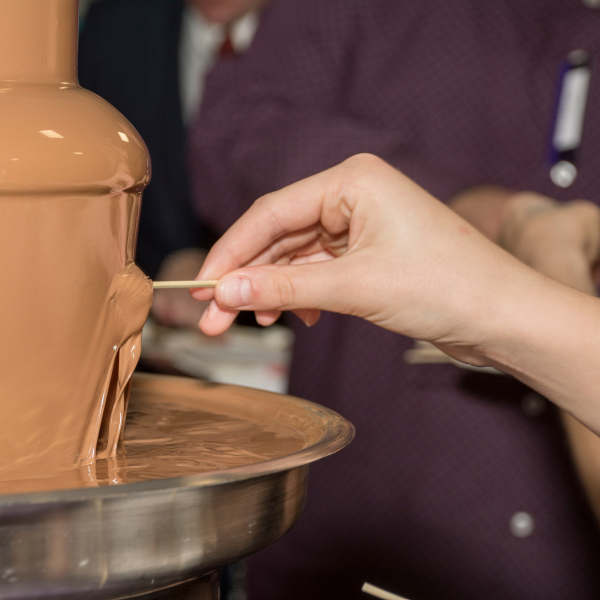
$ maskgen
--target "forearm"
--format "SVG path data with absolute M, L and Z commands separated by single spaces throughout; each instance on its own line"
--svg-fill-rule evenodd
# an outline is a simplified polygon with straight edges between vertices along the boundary
M 583 422 L 596 432 L 600 432 L 600 301 L 541 275 L 514 281 L 504 299 L 496 321 L 487 326 L 483 352 L 491 365 L 511 374 L 532 387 Z
M 580 243 L 573 245 L 559 244 L 557 235 L 541 235 L 545 230 L 538 228 L 538 233 L 528 251 L 528 262 L 536 270 L 572 287 L 592 296 L 597 295 L 593 279 L 591 265 L 595 258 L 596 248 L 597 228 L 593 226 L 595 211 L 588 215 L 583 218 L 582 224 L 573 231 L 579 232 L 577 236 L 563 238 L 571 241 L 579 239 Z M 600 437 L 565 411 L 560 411 L 569 443 L 572 458 L 591 506 L 600 522 Z M 561 214 L 555 213 L 560 222 L 563 233 L 568 219 L 578 215 L 587 208 L 578 203 L 565 208 L 570 214 L 560 209 Z M 554 216 L 547 214 L 539 216 L 548 218 Z M 591 223 L 591 229 L 587 226 Z
M 530 273 L 523 272 L 524 280 L 519 284 L 520 274 L 506 274 L 505 280 L 512 282 L 504 291 L 513 290 L 514 295 L 501 313 L 500 325 L 492 334 L 496 341 L 489 349 L 489 357 L 505 370 L 534 387 L 564 408 L 576 415 L 595 403 L 597 377 L 599 373 L 600 351 L 596 351 L 596 341 L 600 332 L 600 302 L 541 276 L 531 279 Z M 595 290 L 591 275 L 590 262 L 578 240 L 584 230 L 584 223 L 594 223 L 595 214 L 579 204 L 566 209 L 569 213 L 562 212 L 551 199 L 529 192 L 519 192 L 492 186 L 478 186 L 457 194 L 448 204 L 451 208 L 496 243 L 503 241 L 514 255 L 540 273 L 588 294 L 594 294 Z M 598 431 L 598 420 L 593 427 Z M 578 358 L 573 361 L 569 360 L 570 356 Z M 560 221 L 561 229 L 555 228 Z

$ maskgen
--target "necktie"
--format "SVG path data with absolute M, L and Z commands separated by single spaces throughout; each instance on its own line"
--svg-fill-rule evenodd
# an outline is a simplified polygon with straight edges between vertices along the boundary
M 235 50 L 232 43 L 229 29 L 227 29 L 225 37 L 219 49 L 219 58 L 226 58 L 231 57 L 235 55 Z

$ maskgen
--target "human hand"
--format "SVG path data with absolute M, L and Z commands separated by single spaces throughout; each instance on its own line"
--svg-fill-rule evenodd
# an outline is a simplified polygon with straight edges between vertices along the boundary
M 356 156 L 333 168 L 262 198 L 215 244 L 198 276 L 202 279 L 220 279 L 216 289 L 193 291 L 195 298 L 211 301 L 199 327 L 212 336 L 225 330 L 239 310 L 256 310 L 262 323 L 272 322 L 279 310 L 297 310 L 311 324 L 322 309 L 360 316 L 390 330 L 430 342 L 454 358 L 479 366 L 493 366 L 513 375 L 554 402 L 595 431 L 600 433 L 600 406 L 597 395 L 600 327 L 600 301 L 539 273 L 513 257 L 397 171 L 372 156 Z
M 593 273 L 593 269 L 598 260 L 600 249 L 600 209 L 593 203 L 581 200 L 567 203 L 559 203 L 549 197 L 531 192 L 521 192 L 512 195 L 504 205 L 499 235 L 499 243 L 520 260 L 544 274 L 581 291 L 595 295 L 596 289 Z
M 199 303 L 193 299 L 185 289 L 158 289 L 154 291 L 151 313 L 160 324 L 173 327 L 181 327 L 196 328 L 198 321 L 208 304 L 207 302 Z M 156 278 L 158 281 L 181 280 L 188 280 L 193 278 L 202 266 L 208 252 L 198 248 L 188 248 L 173 253 L 166 257 L 162 263 Z
M 212 300 L 200 323 L 201 330 L 210 335 L 219 334 L 229 326 L 239 310 L 255 310 L 262 325 L 273 322 L 281 310 L 294 310 L 308 325 L 316 322 L 320 309 L 359 316 L 390 330 L 433 343 L 455 358 L 476 364 L 483 364 L 477 350 L 485 336 L 481 322 L 493 326 L 498 304 L 513 282 L 519 287 L 517 274 L 528 269 L 490 242 L 454 213 L 396 170 L 374 156 L 362 155 L 350 159 L 338 166 L 259 199 L 211 250 L 198 276 L 202 279 L 221 279 L 215 290 L 196 290 L 191 294 L 199 300 Z

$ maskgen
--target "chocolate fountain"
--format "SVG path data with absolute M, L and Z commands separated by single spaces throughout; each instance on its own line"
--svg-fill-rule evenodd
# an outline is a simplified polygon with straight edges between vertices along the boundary
M 0 0 L 0 260 L 2 333 L 0 349 L 0 598 L 217 598 L 219 567 L 248 555 L 277 539 L 297 521 L 304 502 L 308 464 L 346 446 L 353 434 L 352 426 L 336 413 L 305 401 L 254 390 L 174 378 L 132 375 L 140 353 L 140 333 L 152 301 L 151 283 L 133 263 L 142 192 L 151 177 L 147 148 L 133 127 L 113 107 L 76 84 L 77 0 Z

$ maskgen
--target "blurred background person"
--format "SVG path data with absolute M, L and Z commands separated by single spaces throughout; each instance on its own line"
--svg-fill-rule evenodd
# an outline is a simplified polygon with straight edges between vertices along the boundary
M 473 0 L 436 1 L 282 0 L 266 8 L 253 47 L 239 61 L 219 64 L 208 77 L 202 109 L 190 135 L 190 166 L 196 206 L 201 219 L 222 234 L 257 197 L 334 165 L 359 151 L 378 154 L 457 210 L 496 241 L 512 239 L 521 209 L 536 195 L 519 193 L 530 189 L 550 202 L 583 198 L 598 203 L 599 178 L 596 157 L 600 148 L 599 79 L 592 74 L 589 58 L 598 55 L 600 14 L 594 3 L 577 0 L 483 3 Z M 590 503 L 597 501 L 598 438 L 575 423 L 569 423 L 570 447 L 559 414 L 544 398 L 511 378 L 463 371 L 451 365 L 407 365 L 402 358 L 413 343 L 350 317 L 327 314 L 311 329 L 295 322 L 296 339 L 289 392 L 337 409 L 357 425 L 357 437 L 347 451 L 313 468 L 305 515 L 291 533 L 250 560 L 250 595 L 256 600 L 356 598 L 364 580 L 417 600 L 526 598 L 533 599 L 595 598 L 600 588 L 600 539 Z M 587 102 L 578 101 L 577 130 L 562 138 L 560 101 L 569 73 L 580 68 Z M 532 263 L 558 279 L 564 274 L 560 266 Z M 572 457 L 581 471 L 590 499 L 584 495 Z M 555 257 L 568 247 L 557 245 Z
M 81 83 L 109 100 L 131 120 L 147 141 L 153 160 L 153 181 L 144 196 L 138 260 L 149 275 L 166 280 L 193 277 L 204 254 L 191 249 L 209 245 L 213 233 L 221 233 L 258 196 L 363 151 L 376 152 L 443 199 L 450 199 L 464 216 L 499 215 L 512 190 L 533 189 L 563 199 L 592 196 L 595 191 L 589 159 L 597 142 L 588 126 L 570 191 L 555 185 L 544 163 L 560 64 L 572 50 L 593 45 L 598 13 L 576 0 L 482 5 L 476 1 L 279 0 L 264 10 L 255 42 L 242 56 L 258 20 L 239 11 L 211 12 L 217 5 L 241 8 L 241 2 L 184 4 L 178 0 L 108 0 L 93 7 L 82 34 Z M 597 590 L 598 539 L 591 512 L 579 486 L 559 418 L 541 397 L 509 378 L 464 373 L 449 365 L 405 365 L 402 357 L 412 343 L 349 318 L 326 315 L 312 332 L 295 326 L 298 336 L 290 391 L 338 409 L 356 423 L 359 435 L 349 451 L 313 471 L 307 511 L 297 528 L 272 551 L 256 557 L 251 573 L 253 598 L 358 597 L 364 579 L 416 598 L 592 598 Z M 185 293 L 177 300 L 153 307 L 166 323 L 195 325 L 201 312 Z M 185 170 L 187 131 L 192 130 L 190 157 L 198 219 L 194 217 Z M 466 189 L 482 182 L 505 186 L 500 198 L 484 199 L 482 188 Z M 237 28 L 243 32 L 241 46 L 236 41 Z M 185 60 L 192 45 L 199 51 Z
M 214 236 L 196 217 L 192 208 L 185 154 L 187 132 L 199 109 L 202 100 L 205 78 L 217 61 L 233 59 L 248 49 L 258 26 L 260 10 L 267 0 L 104 0 L 93 3 L 83 20 L 79 59 L 79 76 L 81 85 L 103 97 L 125 115 L 141 134 L 150 151 L 152 163 L 152 186 L 145 191 L 138 235 L 136 262 L 149 277 L 161 279 L 190 279 L 197 273 Z M 163 323 L 195 326 L 204 308 L 191 301 L 188 292 L 180 290 L 162 290 L 155 293 L 152 313 Z M 174 315 L 188 316 L 185 322 Z

